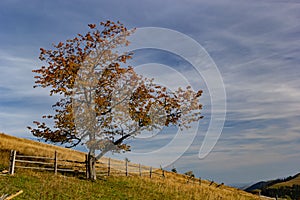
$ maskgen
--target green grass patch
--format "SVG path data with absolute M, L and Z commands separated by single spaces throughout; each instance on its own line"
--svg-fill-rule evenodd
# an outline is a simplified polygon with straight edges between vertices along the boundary
M 216 190 L 204 189 L 196 185 L 169 183 L 162 180 L 160 181 L 147 178 L 133 177 L 110 177 L 93 182 L 73 177 L 68 177 L 60 175 L 53 175 L 53 173 L 37 172 L 27 170 L 21 171 L 21 170 L 13 176 L 8 175 L 0 177 L 0 196 L 3 194 L 13 194 L 21 190 L 25 191 L 15 199 L 56 199 L 65 200 L 76 199 L 80 200 L 85 199 L 93 200 L 106 199 L 170 199 L 221 199 L 247 199 L 256 199 L 256 198 L 244 196 L 238 193 L 228 193 L 220 191 L 216 193 Z

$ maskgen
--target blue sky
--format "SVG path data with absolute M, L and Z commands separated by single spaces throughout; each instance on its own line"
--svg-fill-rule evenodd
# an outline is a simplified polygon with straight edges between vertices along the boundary
M 40 119 L 41 115 L 48 112 L 55 99 L 48 97 L 47 90 L 32 88 L 34 81 L 31 70 L 39 67 L 43 64 L 38 59 L 39 47 L 50 48 L 52 43 L 63 41 L 87 30 L 87 24 L 108 20 L 119 20 L 129 27 L 162 27 L 178 31 L 191 37 L 204 47 L 218 67 L 224 82 L 227 99 L 227 115 L 223 131 L 213 151 L 206 158 L 199 160 L 198 154 L 208 122 L 206 118 L 200 124 L 199 132 L 191 145 L 183 156 L 169 167 L 175 166 L 180 172 L 193 170 L 197 176 L 225 183 L 249 182 L 291 175 L 299 172 L 300 160 L 300 65 L 300 3 L 296 0 L 259 0 L 249 1 L 227 0 L 204 1 L 200 0 L 133 1 L 78 1 L 1 0 L 0 5 L 0 70 L 0 131 L 5 133 L 22 137 L 32 137 L 26 128 L 33 120 Z M 182 73 L 193 74 L 184 62 L 178 64 L 176 56 L 162 56 L 159 52 L 137 52 L 135 62 L 139 64 L 146 62 L 158 62 L 171 65 Z M 164 141 L 173 137 L 171 133 L 154 137 L 156 143 L 136 143 L 136 149 L 150 149 L 152 144 L 159 145 Z M 204 108 L 203 115 L 209 115 L 209 93 L 204 93 L 203 100 Z M 205 84 L 194 86 L 206 89 Z

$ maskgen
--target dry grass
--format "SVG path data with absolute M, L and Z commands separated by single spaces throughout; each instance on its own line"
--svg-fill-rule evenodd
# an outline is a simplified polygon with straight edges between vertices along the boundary
M 223 199 L 234 200 L 263 199 L 256 196 L 237 189 L 216 183 L 211 184 L 209 181 L 201 180 L 201 185 L 198 179 L 190 180 L 187 184 L 187 176 L 170 172 L 164 172 L 165 177 L 156 174 L 162 174 L 161 169 L 154 169 L 155 172 L 150 180 L 149 175 L 141 177 L 137 176 L 123 177 L 118 177 L 114 176 L 106 177 L 106 181 L 114 187 L 118 188 L 122 191 L 112 190 L 127 199 L 199 199 L 208 200 Z M 17 150 L 20 154 L 53 157 L 54 152 L 57 151 L 59 155 L 60 159 L 64 159 L 81 161 L 85 161 L 85 153 L 52 145 L 40 143 L 38 142 L 19 138 L 3 134 L 0 133 L 0 152 L 1 160 L 0 164 L 7 166 L 8 164 L 9 151 L 13 149 Z M 46 180 L 57 180 L 62 181 L 66 184 L 82 188 L 82 194 L 89 192 L 85 190 L 83 185 L 91 183 L 89 182 L 82 182 L 82 180 L 77 180 L 73 178 L 60 180 L 58 176 L 54 176 L 47 173 L 25 173 L 20 170 L 20 176 L 17 174 L 15 175 L 21 179 L 30 179 L 29 176 L 35 176 L 34 182 L 42 182 L 45 187 L 49 187 L 47 194 L 55 192 L 54 188 L 59 186 L 52 182 L 50 183 Z M 18 180 L 8 178 L 6 181 L 17 182 L 16 184 L 21 184 L 19 190 L 23 187 L 34 187 L 23 183 L 18 183 Z M 101 187 L 107 182 L 102 182 L 97 186 L 91 185 L 91 190 L 97 191 L 97 187 Z M 111 162 L 121 165 L 125 161 L 115 160 L 111 159 Z M 104 196 L 108 194 L 95 194 L 95 197 Z M 104 158 L 100 161 L 107 164 L 107 158 Z M 137 166 L 136 164 L 130 163 L 130 165 Z M 61 195 L 65 192 L 62 188 Z M 148 195 L 151 190 L 153 194 Z M 42 176 L 49 176 L 46 179 Z M 92 197 L 88 199 L 98 199 Z M 126 187 L 122 187 L 123 183 Z M 108 197 L 103 199 L 109 199 Z
M 0 133 L 0 150 L 3 152 L 8 152 L 13 149 L 17 151 L 18 153 L 26 155 L 32 155 L 49 157 L 53 157 L 55 151 L 57 151 L 60 156 L 61 159 L 69 159 L 81 161 L 84 161 L 85 157 L 85 153 L 82 152 L 53 145 L 47 144 L 42 143 L 31 140 L 16 137 Z
M 165 171 L 164 174 L 165 174 L 165 178 L 155 178 L 154 181 L 162 182 L 163 183 L 168 185 L 173 188 L 177 188 L 178 191 L 184 191 L 188 192 L 189 191 L 194 193 L 198 196 L 199 195 L 203 197 L 207 197 L 207 199 L 238 199 L 242 200 L 247 199 L 260 199 L 260 198 L 256 196 L 239 189 L 230 187 L 227 186 L 216 182 L 212 183 L 210 181 L 204 180 L 200 180 L 196 178 L 188 180 L 188 177 L 185 175 Z M 156 171 L 159 172 L 159 171 L 161 170 Z

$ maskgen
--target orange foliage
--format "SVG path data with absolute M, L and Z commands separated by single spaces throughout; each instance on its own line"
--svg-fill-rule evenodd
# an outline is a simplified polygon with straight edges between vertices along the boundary
M 47 115 L 42 117 L 54 120 L 54 127 L 50 128 L 45 122 L 34 122 L 38 128 L 28 127 L 35 136 L 54 142 L 68 143 L 72 146 L 79 145 L 85 138 L 88 148 L 100 150 L 105 153 L 110 150 L 118 151 L 123 150 L 129 150 L 129 146 L 124 141 L 146 130 L 151 130 L 171 125 L 178 125 L 182 128 L 188 128 L 190 123 L 197 121 L 202 118 L 200 111 L 202 107 L 199 101 L 202 91 L 193 91 L 191 87 L 184 89 L 179 88 L 176 92 L 171 92 L 166 88 L 156 84 L 152 81 L 136 74 L 132 67 L 123 67 L 127 60 L 132 58 L 132 53 L 117 54 L 116 48 L 130 44 L 125 38 L 134 32 L 129 31 L 119 22 L 106 21 L 100 23 L 101 31 L 97 28 L 96 24 L 89 24 L 90 31 L 85 34 L 78 34 L 75 38 L 60 42 L 50 50 L 40 49 L 40 60 L 45 61 L 48 65 L 32 71 L 38 74 L 35 78 L 36 87 L 50 88 L 50 95 L 59 94 L 61 99 L 53 107 L 55 111 L 55 116 Z M 114 144 L 117 148 L 112 149 L 110 144 Z

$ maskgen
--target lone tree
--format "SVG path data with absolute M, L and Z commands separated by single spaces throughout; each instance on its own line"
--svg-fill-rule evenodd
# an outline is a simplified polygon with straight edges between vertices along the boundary
M 171 91 L 166 88 L 154 83 L 152 79 L 148 79 L 136 74 L 133 68 L 126 65 L 126 60 L 131 59 L 133 53 L 127 52 L 121 53 L 117 51 L 120 47 L 129 45 L 127 37 L 135 32 L 127 30 L 120 22 L 105 21 L 100 23 L 100 29 L 94 24 L 88 24 L 90 30 L 84 34 L 78 34 L 75 38 L 60 42 L 50 50 L 40 49 L 40 60 L 45 61 L 47 65 L 32 71 L 37 74 L 34 87 L 50 88 L 50 97 L 54 94 L 58 95 L 59 99 L 53 106 L 55 115 L 44 115 L 43 118 L 52 119 L 54 126 L 49 126 L 44 122 L 33 121 L 37 128 L 28 127 L 34 136 L 53 142 L 59 142 L 67 147 L 73 147 L 79 144 L 85 144 L 89 150 L 88 163 L 88 178 L 96 180 L 95 164 L 104 154 L 110 151 L 118 152 L 130 150 L 130 146 L 125 142 L 145 130 L 150 131 L 172 125 L 176 125 L 181 128 L 188 128 L 190 124 L 202 118 L 200 111 L 203 106 L 198 102 L 203 91 L 193 91 L 189 85 L 185 90 L 180 88 L 176 91 Z

